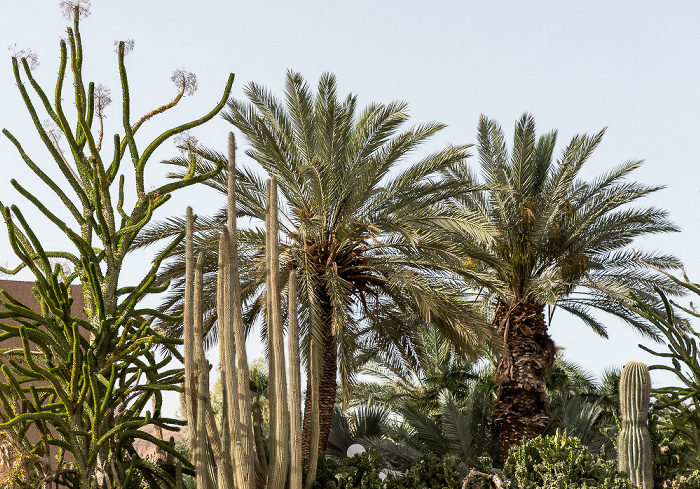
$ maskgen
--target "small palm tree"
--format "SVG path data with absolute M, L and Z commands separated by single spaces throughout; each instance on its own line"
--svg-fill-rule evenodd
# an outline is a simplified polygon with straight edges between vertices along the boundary
M 547 332 L 555 308 L 567 311 L 605 338 L 607 329 L 591 312 L 596 309 L 615 315 L 647 335 L 656 336 L 653 327 L 624 306 L 631 304 L 631 293 L 654 303 L 653 284 L 673 294 L 679 289 L 665 277 L 646 267 L 642 262 L 650 263 L 662 270 L 680 267 L 679 260 L 670 255 L 636 252 L 629 248 L 635 237 L 677 231 L 663 210 L 651 207 L 635 208 L 630 205 L 663 187 L 643 185 L 626 179 L 643 162 L 630 161 L 591 181 L 578 180 L 580 169 L 601 141 L 604 130 L 592 136 L 581 135 L 574 137 L 557 160 L 552 159 L 558 134 L 554 131 L 537 138 L 533 116 L 526 114 L 516 123 L 513 147 L 509 154 L 501 126 L 482 116 L 478 130 L 478 148 L 482 175 L 489 190 L 482 193 L 466 193 L 456 204 L 459 208 L 479 213 L 482 221 L 490 221 L 494 234 L 492 240 L 484 241 L 453 233 L 448 236 L 451 243 L 460 243 L 465 276 L 480 283 L 485 304 L 491 308 L 492 325 L 503 340 L 505 351 L 498 359 L 496 379 L 500 389 L 494 415 L 500 429 L 499 440 L 505 458 L 510 447 L 542 433 L 549 420 L 549 406 L 545 386 L 545 374 L 553 367 L 555 347 Z M 462 165 L 451 169 L 450 178 L 463 179 L 470 177 L 470 169 Z
M 315 95 L 300 75 L 291 72 L 287 75 L 285 99 L 282 103 L 262 87 L 251 83 L 244 90 L 250 102 L 230 101 L 224 117 L 243 133 L 251 148 L 246 153 L 269 174 L 277 178 L 281 200 L 282 268 L 298 270 L 303 340 L 308 351 L 309 338 L 316 338 L 321 350 L 320 411 L 321 433 L 320 452 L 325 449 L 332 418 L 338 372 L 343 386 L 348 386 L 356 365 L 354 352 L 369 332 L 386 344 L 404 341 L 415 321 L 434 323 L 462 352 L 475 350 L 490 334 L 488 326 L 473 310 L 464 284 L 447 273 L 456 251 L 440 243 L 435 227 L 455 226 L 475 240 L 488 239 L 483 226 L 464 217 L 448 219 L 440 203 L 461 194 L 465 182 L 442 182 L 437 175 L 468 157 L 467 146 L 450 146 L 410 163 L 407 156 L 444 126 L 438 123 L 428 123 L 400 132 L 401 125 L 408 119 L 406 103 L 372 104 L 359 113 L 354 95 L 338 101 L 335 76 L 328 74 L 322 75 Z M 264 229 L 241 231 L 244 290 L 248 306 L 248 325 L 264 314 Z M 238 214 L 262 221 L 264 216 L 265 187 L 262 179 L 251 169 L 243 169 L 238 176 Z M 221 210 L 215 217 L 199 219 L 199 245 L 212 251 L 204 256 L 214 270 L 216 240 L 227 213 Z M 173 278 L 177 287 L 162 309 L 177 313 L 181 308 L 183 264 L 179 257 L 162 276 L 162 280 Z M 152 227 L 138 242 L 141 247 L 181 230 L 182 220 L 174 220 Z M 224 157 L 212 150 L 189 147 L 197 156 L 195 172 L 204 172 Z M 225 193 L 225 172 L 208 184 Z M 309 454 L 309 422 L 304 422 L 304 457 Z M 189 162 L 181 157 L 170 162 L 189 170 Z M 397 315 L 410 314 L 411 323 L 396 322 Z M 310 414 L 310 397 L 307 391 L 305 415 Z M 210 307 L 210 325 L 216 320 L 215 308 Z M 212 294 L 215 286 L 212 278 L 207 288 Z M 179 325 L 174 325 L 173 334 L 179 334 Z

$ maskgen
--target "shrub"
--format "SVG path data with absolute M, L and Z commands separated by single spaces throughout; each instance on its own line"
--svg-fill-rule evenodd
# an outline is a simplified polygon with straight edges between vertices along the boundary
M 403 476 L 387 480 L 386 489 L 420 489 L 424 488 L 439 489 L 447 489 L 460 488 L 467 471 L 465 465 L 458 459 L 454 457 L 439 458 L 433 455 L 429 455 L 417 459 L 411 467 L 407 470 Z
M 386 465 L 383 457 L 370 449 L 366 453 L 357 454 L 351 458 L 343 459 L 340 463 L 322 456 L 319 457 L 316 480 L 312 486 L 313 489 L 383 489 L 385 483 L 380 477 L 380 473 Z
M 322 455 L 319 455 L 316 477 L 311 489 L 324 489 L 329 482 L 335 483 L 334 475 L 338 471 L 339 463 Z M 307 473 L 305 471 L 303 475 L 304 487 L 305 487 Z M 305 470 L 308 466 L 308 460 L 304 460 L 304 464 Z
M 595 460 L 578 438 L 568 436 L 564 433 L 557 432 L 553 437 L 540 437 L 530 440 L 523 440 L 522 444 L 511 449 L 504 471 L 504 476 L 511 481 L 511 487 L 519 489 L 566 488 L 587 488 L 616 489 L 637 488 L 629 480 L 626 474 L 618 472 L 615 461 Z
M 383 457 L 370 449 L 366 452 L 354 455 L 352 458 L 344 459 L 339 465 L 338 470 L 334 476 L 336 481 L 335 484 L 329 483 L 324 489 L 383 489 L 384 482 L 380 477 L 380 473 L 384 467 L 385 463 Z

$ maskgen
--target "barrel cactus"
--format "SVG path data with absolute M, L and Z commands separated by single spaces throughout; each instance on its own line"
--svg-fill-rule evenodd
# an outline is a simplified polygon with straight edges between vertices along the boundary
M 648 368 L 643 362 L 631 361 L 626 364 L 620 378 L 620 408 L 622 420 L 622 426 L 618 440 L 618 466 L 620 471 L 628 474 L 632 482 L 638 485 L 643 489 L 653 489 L 652 452 L 651 438 L 647 425 L 647 420 L 650 402 L 651 388 L 651 382 Z

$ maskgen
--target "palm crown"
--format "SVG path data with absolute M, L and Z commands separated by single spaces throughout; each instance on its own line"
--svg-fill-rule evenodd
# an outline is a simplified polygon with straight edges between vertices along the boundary
M 464 193 L 464 182 L 438 180 L 437 175 L 468 157 L 467 146 L 450 146 L 428 155 L 394 175 L 389 173 L 405 161 L 408 154 L 444 126 L 434 122 L 398 132 L 408 117 L 405 103 L 371 104 L 358 114 L 355 96 L 338 102 L 334 75 L 322 75 L 315 97 L 300 75 L 288 73 L 284 105 L 256 83 L 247 85 L 245 92 L 250 102 L 230 101 L 224 117 L 241 131 L 251 146 L 246 153 L 268 173 L 276 177 L 282 198 L 280 230 L 282 237 L 282 268 L 298 270 L 303 339 L 316 338 L 320 345 L 323 362 L 320 389 L 322 444 L 323 449 L 335 400 L 338 363 L 342 382 L 346 387 L 357 364 L 354 358 L 357 345 L 371 334 L 376 342 L 406 342 L 412 324 L 424 322 L 434 323 L 465 352 L 472 349 L 491 334 L 474 311 L 464 284 L 447 273 L 456 251 L 441 243 L 436 229 L 457 228 L 476 241 L 488 239 L 483 227 L 468 219 L 447 219 L 441 202 Z M 241 231 L 240 241 L 244 252 L 248 323 L 252 323 L 263 310 L 264 261 L 260 251 L 264 246 L 264 231 L 257 229 Z M 265 189 L 263 180 L 251 169 L 243 169 L 237 179 L 239 214 L 262 220 L 264 215 Z M 224 210 L 213 218 L 200 219 L 200 244 L 213 250 L 218 228 L 226 218 Z M 180 229 L 181 222 L 173 221 L 153 227 L 138 244 L 144 245 Z M 193 148 L 198 157 L 196 171 L 204 172 L 224 156 L 210 150 Z M 175 260 L 163 278 L 174 277 L 179 284 L 184 270 L 181 260 Z M 177 288 L 163 308 L 178 311 L 181 293 Z M 220 175 L 208 184 L 225 193 L 226 174 Z M 190 169 L 188 160 L 181 158 L 171 162 Z M 215 319 L 215 310 L 210 311 L 210 323 Z M 209 257 L 214 269 L 214 252 Z
M 558 133 L 554 130 L 536 140 L 534 119 L 526 113 L 516 124 L 513 150 L 508 154 L 502 130 L 496 122 L 482 116 L 478 132 L 478 148 L 482 174 L 489 191 L 480 193 L 468 192 L 461 197 L 459 205 L 481 215 L 480 220 L 490 222 L 492 235 L 488 242 L 475 241 L 470 237 L 449 236 L 454 241 L 461 240 L 462 253 L 472 258 L 465 262 L 479 271 L 467 270 L 466 275 L 479 281 L 490 295 L 488 299 L 510 304 L 525 302 L 555 306 L 573 313 L 602 336 L 606 336 L 606 327 L 590 313 L 594 308 L 616 315 L 649 335 L 654 333 L 647 324 L 622 306 L 631 300 L 630 292 L 653 301 L 653 284 L 669 291 L 677 290 L 671 282 L 649 268 L 646 263 L 664 269 L 680 267 L 680 261 L 673 256 L 632 250 L 629 246 L 635 238 L 649 234 L 677 231 L 677 227 L 668 220 L 666 211 L 651 207 L 634 209 L 630 204 L 663 187 L 644 185 L 627 180 L 628 175 L 641 165 L 643 161 L 628 161 L 592 181 L 580 181 L 577 176 L 583 165 L 601 141 L 604 130 L 592 136 L 580 135 L 573 138 L 558 160 L 552 159 Z M 463 179 L 468 170 L 464 166 L 451 169 L 450 176 Z
M 536 138 L 534 119 L 526 114 L 516 123 L 513 149 L 508 153 L 502 129 L 498 124 L 482 116 L 478 131 L 478 149 L 483 177 L 489 191 L 465 193 L 455 204 L 459 209 L 468 209 L 481 215 L 476 220 L 490 222 L 491 239 L 483 242 L 454 231 L 447 236 L 451 244 L 460 243 L 464 277 L 479 282 L 485 306 L 491 308 L 492 324 L 504 341 L 505 353 L 498 359 L 496 380 L 500 390 L 495 412 L 503 455 L 524 437 L 538 436 L 547 424 L 549 406 L 544 387 L 544 376 L 554 363 L 554 346 L 548 334 L 544 316 L 544 306 L 549 306 L 549 322 L 556 307 L 569 311 L 602 336 L 607 336 L 606 328 L 591 312 L 596 309 L 616 315 L 646 334 L 654 336 L 656 332 L 642 318 L 624 307 L 636 296 L 652 303 L 654 298 L 653 286 L 672 293 L 677 290 L 672 282 L 646 265 L 650 264 L 660 269 L 680 267 L 680 262 L 673 256 L 635 251 L 629 248 L 634 238 L 650 234 L 677 231 L 665 211 L 651 207 L 635 208 L 630 205 L 662 187 L 644 185 L 626 180 L 630 173 L 641 165 L 641 161 L 630 161 L 591 181 L 578 180 L 579 171 L 602 139 L 604 130 L 592 136 L 581 135 L 574 137 L 557 160 L 553 159 L 556 131 Z M 463 164 L 449 169 L 448 179 L 476 179 Z

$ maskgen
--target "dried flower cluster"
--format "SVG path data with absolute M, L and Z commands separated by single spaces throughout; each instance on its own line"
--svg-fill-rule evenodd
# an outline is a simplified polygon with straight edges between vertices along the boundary
M 103 113 L 104 108 L 111 104 L 112 102 L 110 89 L 102 84 L 96 85 L 94 94 L 96 111 L 99 118 L 105 117 Z
M 29 49 L 24 49 L 18 50 L 16 44 L 8 46 L 8 50 L 12 51 L 12 57 L 18 59 L 26 59 L 29 67 L 32 71 L 38 67 L 40 63 L 36 54 Z
M 187 71 L 183 68 L 178 68 L 172 75 L 171 79 L 182 93 L 185 95 L 192 95 L 197 89 L 197 79 L 195 74 Z
M 183 133 L 179 134 L 173 138 L 174 144 L 183 154 L 187 154 L 190 150 L 196 148 L 199 143 L 198 139 L 192 135 L 188 131 Z
M 87 18 L 90 14 L 90 0 L 64 0 L 60 2 L 60 7 L 64 17 L 69 20 L 73 20 L 73 17 L 77 7 L 78 15 L 82 18 Z
M 124 55 L 128 54 L 133 51 L 135 43 L 134 39 L 128 39 L 123 41 L 124 43 Z M 117 54 L 119 51 L 119 45 L 121 41 L 114 41 L 114 44 L 115 48 L 114 50 Z

